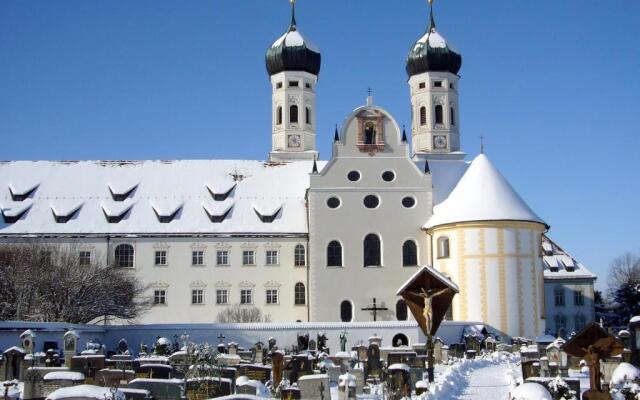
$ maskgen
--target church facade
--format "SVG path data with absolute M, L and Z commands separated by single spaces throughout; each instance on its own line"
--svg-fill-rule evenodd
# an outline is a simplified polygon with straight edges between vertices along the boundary
M 389 113 L 368 97 L 366 103 L 352 111 L 334 134 L 332 152 L 330 160 L 320 162 L 316 146 L 316 88 L 321 65 L 320 49 L 299 33 L 293 7 L 290 26 L 267 51 L 266 64 L 272 91 L 272 148 L 266 161 L 232 160 L 126 161 L 13 161 L 0 164 L 1 243 L 45 242 L 70 247 L 83 262 L 100 262 L 128 269 L 149 286 L 154 306 L 138 323 L 215 323 L 218 313 L 235 304 L 256 306 L 274 322 L 403 320 L 412 318 L 396 291 L 422 265 L 432 265 L 460 287 L 448 317 L 454 320 L 484 322 L 509 336 L 535 336 L 545 332 L 572 331 L 593 319 L 593 275 L 545 236 L 550 226 L 534 213 L 483 153 L 469 163 L 461 150 L 458 100 L 462 54 L 438 32 L 432 13 L 426 33 L 412 46 L 406 63 L 412 111 L 410 138 Z M 576 302 L 549 302 L 560 291 Z

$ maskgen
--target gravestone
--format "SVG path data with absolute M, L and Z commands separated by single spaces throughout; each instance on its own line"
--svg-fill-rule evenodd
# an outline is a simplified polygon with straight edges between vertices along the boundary
M 138 367 L 135 371 L 136 373 L 136 377 L 142 378 L 157 379 L 168 379 L 172 378 L 173 367 L 169 365 L 159 364 L 143 364 Z
M 381 347 L 382 343 L 382 338 L 378 336 L 374 332 L 374 335 L 368 338 L 368 341 L 370 346 L 373 344 L 378 345 L 376 346 Z
M 309 334 L 307 333 L 299 333 L 297 336 L 297 341 L 298 351 L 301 352 L 307 350 L 308 350 L 309 342 Z
M 266 388 L 262 382 L 256 380 L 252 380 L 245 377 L 239 377 L 236 382 L 236 394 L 243 394 L 255 396 L 260 396 Z
M 265 383 L 270 380 L 272 371 L 272 367 L 258 364 L 251 364 L 247 365 L 240 365 L 237 369 L 237 376 L 245 376 L 251 380 L 257 380 L 263 383 Z
M 326 346 L 327 339 L 327 335 L 323 332 L 321 332 L 317 334 L 317 350 L 323 352 L 328 352 L 327 345 Z
M 78 356 L 73 356 L 71 361 L 70 370 L 78 372 L 82 372 L 85 376 L 85 383 L 90 384 L 94 384 L 95 375 L 99 370 L 104 369 L 105 365 L 105 355 L 80 355 Z
M 121 338 L 119 342 L 116 350 L 116 354 L 121 355 L 129 355 L 129 348 L 128 343 L 125 338 Z
M 314 375 L 307 375 L 299 378 L 297 383 L 300 390 L 301 398 L 306 399 L 331 400 L 330 387 L 330 380 L 328 375 L 324 374 L 318 374 Z
M 380 350 L 378 345 L 374 344 L 370 344 L 367 351 L 366 374 L 367 379 L 371 377 L 378 379 L 381 377 L 382 369 L 382 363 L 380 359 Z
M 127 385 L 128 388 L 137 389 L 144 389 L 149 391 L 155 400 L 168 400 L 185 399 L 184 390 L 184 381 L 176 379 L 156 379 L 136 378 Z
M 331 384 L 335 383 L 336 385 L 339 381 L 339 378 L 341 374 L 341 368 L 342 367 L 331 364 L 331 365 L 327 367 L 327 371 L 326 372 L 329 377 L 330 381 Z
M 264 356 L 263 352 L 264 348 L 264 344 L 260 341 L 255 344 L 253 351 L 254 357 L 254 363 L 259 364 L 263 364 L 264 362 Z
M 64 367 L 30 367 L 25 370 L 24 375 L 21 380 L 24 382 L 22 397 L 24 399 L 31 399 L 44 398 L 48 393 L 44 394 L 45 388 L 44 376 L 45 376 L 50 372 L 59 371 L 68 372 L 68 369 Z
M 290 386 L 285 388 L 281 390 L 282 399 L 293 400 L 298 400 L 302 399 L 300 390 L 298 387 L 294 387 Z
M 268 348 L 269 352 L 272 352 L 277 346 L 277 342 L 275 338 L 271 337 L 268 340 Z
M 36 343 L 35 342 L 36 334 L 30 329 L 29 329 L 25 331 L 20 335 L 21 343 L 22 348 L 26 351 L 27 354 L 33 354 L 35 351 L 35 347 Z
M 427 355 L 427 347 L 425 343 L 415 343 L 411 346 L 414 351 L 415 351 L 417 355 Z M 434 340 L 438 340 L 441 342 L 443 341 L 438 337 Z
M 79 337 L 78 333 L 74 330 L 70 330 L 65 333 L 63 337 L 64 347 L 65 365 L 69 368 L 71 364 L 71 358 L 77 354 Z
M 363 368 L 354 368 L 349 372 L 355 377 L 356 381 L 356 395 L 360 395 L 363 393 L 363 389 L 365 385 L 365 381 L 364 370 Z
M 5 374 L 3 378 L 8 381 L 16 379 L 18 380 L 22 380 L 24 360 L 26 355 L 26 351 L 20 347 L 15 346 L 8 349 L 3 352 L 4 367 Z
M 135 379 L 135 372 L 132 370 L 103 369 L 97 371 L 95 375 L 94 384 L 106 387 L 110 387 L 114 386 L 119 387 L 125 386 L 131 380 Z
M 486 350 L 489 352 L 495 352 L 496 350 L 496 340 L 492 337 L 491 336 L 486 339 L 485 344 Z
M 367 347 L 361 344 L 357 346 L 356 345 L 355 351 L 357 352 L 357 356 L 359 361 L 362 362 L 366 361 L 367 357 Z
M 228 345 L 228 354 L 231 355 L 237 355 L 238 353 L 238 344 L 234 342 L 230 342 Z
M 438 364 L 442 363 L 442 351 L 444 344 L 444 342 L 438 337 L 433 341 L 434 361 L 437 365 Z
M 356 389 L 357 385 L 355 377 L 352 374 L 346 373 L 339 377 L 338 390 L 338 399 L 341 400 L 356 399 Z
M 424 368 L 418 368 L 410 367 L 410 386 L 412 391 L 416 391 L 416 384 L 421 381 L 423 380 L 424 372 Z
M 42 396 L 45 397 L 57 390 L 61 388 L 79 385 L 84 382 L 84 376 L 82 373 L 67 371 L 52 371 L 43 376 Z
M 441 355 L 441 362 L 443 363 L 447 363 L 449 360 L 449 347 L 445 345 L 446 346 L 442 346 Z
M 293 383 L 297 382 L 298 378 L 302 376 L 313 374 L 312 366 L 312 362 L 307 355 L 295 355 L 290 362 L 288 368 L 290 372 L 288 377 L 290 382 Z
M 317 349 L 317 345 L 315 340 L 314 339 L 310 339 L 308 343 L 308 350 L 311 351 L 315 352 Z
M 540 358 L 540 365 L 539 376 L 542 377 L 550 377 L 549 362 L 547 357 L 546 356 Z
M 405 364 L 394 364 L 389 366 L 387 377 L 387 386 L 389 389 L 388 398 L 391 400 L 400 400 L 411 395 L 410 373 L 410 368 Z

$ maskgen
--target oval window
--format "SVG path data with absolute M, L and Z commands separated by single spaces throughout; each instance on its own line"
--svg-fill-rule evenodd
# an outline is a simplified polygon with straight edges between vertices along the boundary
M 363 204 L 364 202 L 365 207 L 370 208 L 375 208 L 379 206 L 380 201 L 378 197 L 374 195 L 367 195 L 364 199 Z
M 395 173 L 392 171 L 386 171 L 382 173 L 382 179 L 386 182 L 390 182 L 394 180 L 395 178 Z
M 357 171 L 350 171 L 347 176 L 349 180 L 353 182 L 358 181 L 359 181 L 361 176 L 359 172 Z
M 327 201 L 327 206 L 330 208 L 334 209 L 340 206 L 341 202 L 339 198 L 335 197 L 330 197 Z
M 409 196 L 402 198 L 402 205 L 406 208 L 412 208 L 415 204 L 416 202 L 414 198 Z

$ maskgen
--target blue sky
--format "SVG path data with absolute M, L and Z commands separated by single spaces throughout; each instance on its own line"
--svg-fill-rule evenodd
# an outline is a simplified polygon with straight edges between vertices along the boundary
M 264 50 L 288 27 L 289 7 L 287 0 L 131 1 L 36 1 L 2 0 L 0 10 L 0 159 L 265 159 L 270 147 L 270 87 L 264 65 Z M 435 13 L 438 30 L 461 50 L 460 117 L 463 148 L 471 158 L 479 152 L 479 136 L 484 134 L 487 154 L 528 203 L 551 227 L 550 236 L 598 275 L 602 286 L 610 259 L 627 250 L 640 251 L 638 188 L 640 72 L 640 1 L 455 1 L 435 0 Z M 376 102 L 390 111 L 400 123 L 409 125 L 410 105 L 404 63 L 408 49 L 427 27 L 427 1 L 298 0 L 297 20 L 302 33 L 321 47 L 323 60 L 318 89 L 318 142 L 322 158 L 329 157 L 333 126 L 364 101 L 367 87 L 372 86 Z

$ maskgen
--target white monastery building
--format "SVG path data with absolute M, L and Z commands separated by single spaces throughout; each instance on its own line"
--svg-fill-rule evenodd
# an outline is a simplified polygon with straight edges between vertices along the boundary
M 267 50 L 266 63 L 272 90 L 272 147 L 267 160 L 91 161 L 12 161 L 0 163 L 0 239 L 4 244 L 36 241 L 71 246 L 82 262 L 106 263 L 129 269 L 149 286 L 155 305 L 138 323 L 212 323 L 220 311 L 233 304 L 256 305 L 275 322 L 373 321 L 405 320 L 412 317 L 395 291 L 423 265 L 431 265 L 458 285 L 461 292 L 455 297 L 447 318 L 459 321 L 481 321 L 510 336 L 531 336 L 579 329 L 594 318 L 593 295 L 594 275 L 546 236 L 549 225 L 524 202 L 484 153 L 469 162 L 460 148 L 459 108 L 461 53 L 437 31 L 432 12 L 427 32 L 411 47 L 406 63 L 412 112 L 411 141 L 389 113 L 374 103 L 372 98 L 349 114 L 333 136 L 333 150 L 330 160 L 318 161 L 316 122 L 316 87 L 321 64 L 321 51 L 299 32 L 293 8 L 289 29 Z M 379 310 L 369 311 L 374 299 Z

